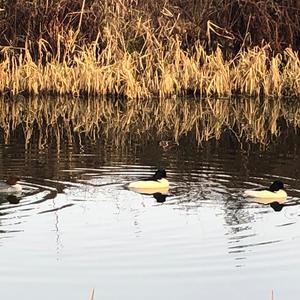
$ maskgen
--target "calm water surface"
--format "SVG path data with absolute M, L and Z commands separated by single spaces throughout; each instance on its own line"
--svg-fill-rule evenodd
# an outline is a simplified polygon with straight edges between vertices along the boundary
M 3 179 L 9 174 L 17 174 L 22 178 L 23 194 L 18 197 L 1 196 L 0 213 L 0 283 L 1 299 L 73 299 L 88 299 L 91 289 L 95 288 L 95 299 L 271 299 L 272 289 L 276 299 L 296 299 L 299 293 L 300 259 L 300 166 L 299 137 L 295 132 L 263 152 L 256 147 L 246 153 L 226 137 L 217 142 L 213 140 L 198 147 L 187 139 L 178 144 L 159 145 L 157 140 L 147 140 L 131 141 L 121 146 L 99 140 L 95 143 L 85 143 L 81 145 L 62 145 L 59 154 L 56 148 L 49 147 L 39 150 L 33 144 L 25 150 L 23 140 L 17 139 L 6 145 L 0 145 L 0 174 Z M 241 195 L 244 189 L 269 185 L 275 179 L 281 179 L 285 182 L 289 197 L 284 207 L 274 209 L 269 205 L 249 202 Z M 126 184 L 140 177 L 152 175 L 158 165 L 166 168 L 171 184 L 170 193 L 166 198 L 135 193 L 126 189 Z

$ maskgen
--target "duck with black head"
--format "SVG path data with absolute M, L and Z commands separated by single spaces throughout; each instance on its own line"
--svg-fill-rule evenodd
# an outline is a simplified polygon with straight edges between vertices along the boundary
M 260 189 L 254 190 L 248 190 L 244 191 L 244 195 L 248 197 L 264 199 L 285 199 L 287 198 L 287 194 L 285 190 L 284 191 L 284 186 L 283 182 L 279 181 L 274 181 L 270 186 L 269 188 Z
M 135 188 L 142 189 L 168 189 L 169 187 L 169 183 L 166 177 L 167 177 L 166 171 L 163 169 L 158 169 L 152 177 L 141 180 L 132 182 L 128 185 L 128 188 L 132 188 L 137 189 Z
M 22 187 L 21 185 L 17 183 L 20 179 L 18 177 L 14 176 L 9 176 L 7 180 L 4 182 L 0 182 L 0 193 L 17 193 L 22 191 Z

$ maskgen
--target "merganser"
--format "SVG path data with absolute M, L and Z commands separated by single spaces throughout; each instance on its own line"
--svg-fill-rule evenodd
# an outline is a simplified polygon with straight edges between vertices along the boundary
M 20 192 L 22 191 L 22 187 L 21 185 L 17 183 L 20 179 L 19 178 L 14 176 L 10 176 L 6 181 L 7 182 L 0 182 L 0 193 L 15 193 Z
M 284 184 L 280 181 L 274 181 L 268 189 L 252 190 L 246 190 L 244 193 L 245 196 L 257 198 L 266 199 L 283 199 L 287 198 L 287 194 L 285 190 L 284 189 Z
M 150 178 L 138 181 L 133 182 L 128 185 L 128 188 L 133 189 L 162 189 L 167 190 L 169 187 L 169 183 L 167 179 L 166 178 L 166 172 L 164 169 L 160 169 L 156 171 L 154 175 Z

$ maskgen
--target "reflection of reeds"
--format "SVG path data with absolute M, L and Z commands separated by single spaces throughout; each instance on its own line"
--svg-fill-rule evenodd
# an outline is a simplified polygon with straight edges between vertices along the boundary
M 213 138 L 219 139 L 225 130 L 230 130 L 239 142 L 248 141 L 267 145 L 272 137 L 276 137 L 280 132 L 278 121 L 282 117 L 292 126 L 300 126 L 299 121 L 300 109 L 299 105 L 290 105 L 278 100 L 255 101 L 251 100 L 212 100 L 203 101 L 172 99 L 157 100 L 123 101 L 102 100 L 58 99 L 52 100 L 34 98 L 26 100 L 7 101 L 3 99 L 0 102 L 0 116 L 1 138 L 7 144 L 15 135 L 24 136 L 25 145 L 35 141 L 40 149 L 54 141 L 59 149 L 61 142 L 76 143 L 86 138 L 92 141 L 103 139 L 113 140 L 118 145 L 125 141 L 156 138 L 162 140 L 173 140 L 178 143 L 182 137 L 188 134 L 194 138 L 199 144 Z
M 251 95 L 279 96 L 284 95 L 300 95 L 300 61 L 297 53 L 290 49 L 286 49 L 283 55 L 271 56 L 268 46 L 247 51 L 241 51 L 237 57 L 232 60 L 227 61 L 223 59 L 222 52 L 219 48 L 215 51 L 208 55 L 199 43 L 192 50 L 184 51 L 178 39 L 170 39 L 164 43 L 154 42 L 152 37 L 145 41 L 142 52 L 129 53 L 125 46 L 116 45 L 115 35 L 107 29 L 107 47 L 98 55 L 96 43 L 81 48 L 74 51 L 72 35 L 64 57 L 52 56 L 47 51 L 47 42 L 40 40 L 39 45 L 40 51 L 39 55 L 42 59 L 34 61 L 28 49 L 24 49 L 18 56 L 7 47 L 2 51 L 3 59 L 0 65 L 0 93 L 7 93 L 15 95 L 24 92 L 29 94 L 52 93 L 63 95 L 69 94 L 76 96 L 80 94 L 95 95 L 120 95 L 130 98 L 149 98 L 154 95 L 164 98 L 171 95 L 180 95 L 188 93 L 199 93 L 206 96 L 226 96 L 236 93 Z
M 90 297 L 90 300 L 94 300 L 94 297 L 95 291 L 96 290 L 92 289 Z

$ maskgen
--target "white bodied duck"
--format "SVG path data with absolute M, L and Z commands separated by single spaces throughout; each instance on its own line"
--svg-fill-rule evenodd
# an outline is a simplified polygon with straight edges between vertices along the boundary
M 0 182 L 0 193 L 17 193 L 22 191 L 22 187 L 21 185 L 17 183 L 20 179 L 19 178 L 14 176 L 10 176 L 6 181 L 7 182 Z
M 268 189 L 248 190 L 245 191 L 244 194 L 246 196 L 261 199 L 282 199 L 282 200 L 287 198 L 287 194 L 285 190 L 284 189 L 284 184 L 280 181 L 274 181 Z
M 128 188 L 133 189 L 151 190 L 152 189 L 166 191 L 169 187 L 169 183 L 166 177 L 166 171 L 163 169 L 158 169 L 152 177 L 138 181 L 132 182 L 128 185 Z

